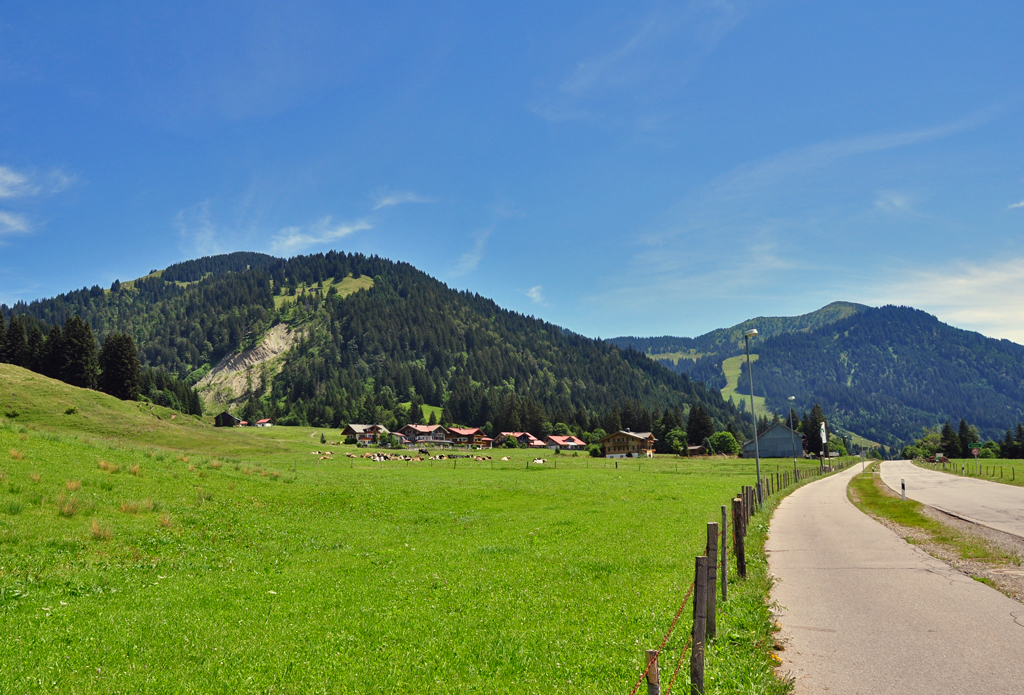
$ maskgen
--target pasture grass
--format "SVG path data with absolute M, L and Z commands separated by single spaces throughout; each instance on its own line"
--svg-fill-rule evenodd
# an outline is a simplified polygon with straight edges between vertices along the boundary
M 68 692 L 260 691 L 265 692 L 622 692 L 635 682 L 643 649 L 657 645 L 693 575 L 693 557 L 703 550 L 706 521 L 719 518 L 719 507 L 754 479 L 749 461 L 707 459 L 639 462 L 637 467 L 562 455 L 526 469 L 536 451 L 508 451 L 509 462 L 445 461 L 379 464 L 337 455 L 320 462 L 308 452 L 323 447 L 302 432 L 287 451 L 253 457 L 252 448 L 172 455 L 152 448 L 32 430 L 7 421 L 0 426 L 0 451 L 16 448 L 24 455 L 1 463 L 10 484 L 0 489 L 0 668 L 11 691 Z M 750 539 L 751 580 L 733 582 L 732 600 L 722 610 L 723 637 L 709 647 L 710 692 L 735 692 L 736 683 L 760 683 L 758 692 L 785 692 L 769 670 L 766 578 L 754 580 L 763 557 Z
M 933 464 L 918 460 L 914 461 L 915 465 L 934 470 L 960 475 L 962 470 L 964 476 L 1007 484 L 1020 486 L 1024 485 L 1024 460 L 1016 459 L 972 459 L 951 459 L 947 464 L 937 463 Z

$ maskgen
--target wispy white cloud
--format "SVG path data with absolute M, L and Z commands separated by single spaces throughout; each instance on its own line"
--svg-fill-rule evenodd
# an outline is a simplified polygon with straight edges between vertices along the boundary
M 20 198 L 46 194 L 53 194 L 61 192 L 68 187 L 75 181 L 75 177 L 59 169 L 40 175 L 16 171 L 8 167 L 0 165 L 0 198 Z
M 32 183 L 27 175 L 13 170 L 7 167 L 0 166 L 0 198 L 14 198 L 35 195 L 38 191 L 38 186 Z
M 188 251 L 195 251 L 202 255 L 211 255 L 223 252 L 225 250 L 220 241 L 223 237 L 223 230 L 213 223 L 210 212 L 211 200 L 206 200 L 179 211 L 176 216 L 175 223 L 183 240 L 191 247 Z
M 31 226 L 28 221 L 24 216 L 0 210 L 0 236 L 19 234 L 25 234 L 31 232 Z
M 469 273 L 475 270 L 485 254 L 486 243 L 493 230 L 490 228 L 480 230 L 473 235 L 474 241 L 473 247 L 461 255 L 455 269 L 454 275 L 459 276 Z
M 365 219 L 354 222 L 337 223 L 328 215 L 307 227 L 290 226 L 282 229 L 272 239 L 272 250 L 276 253 L 295 253 L 312 247 L 331 243 L 359 231 L 373 229 L 373 224 Z
M 895 191 L 881 191 L 877 194 L 874 205 L 876 209 L 886 212 L 903 212 L 911 210 L 910 198 L 905 194 Z
M 430 203 L 435 201 L 431 198 L 408 191 L 397 191 L 387 192 L 381 191 L 376 194 L 374 204 L 373 210 L 378 210 L 386 207 L 409 203 Z
M 1017 203 L 1009 205 L 1007 209 L 1024 208 L 1024 201 L 1022 201 Z
M 54 170 L 46 174 L 40 175 L 25 173 L 0 165 L 0 199 L 11 201 L 6 205 L 16 205 L 19 199 L 56 194 L 73 184 L 74 178 L 60 170 Z M 33 226 L 28 216 L 13 211 L 0 209 L 0 235 L 27 234 L 33 232 Z
M 987 263 L 965 263 L 923 270 L 900 270 L 899 280 L 875 283 L 872 290 L 865 293 L 862 301 L 874 305 L 891 303 L 910 305 L 934 314 L 944 321 L 959 327 L 977 331 L 992 337 L 1005 338 L 1024 344 L 1024 304 L 1020 300 L 1020 289 L 1024 284 L 1024 258 L 998 259 Z
M 540 284 L 529 289 L 526 293 L 527 297 L 528 297 L 536 303 L 543 305 L 545 304 L 544 298 L 542 292 L 542 287 Z
M 604 117 L 603 111 L 629 103 L 631 109 L 649 109 L 651 104 L 689 82 L 701 64 L 715 49 L 726 35 L 740 23 L 748 13 L 746 1 L 692 0 L 685 5 L 669 10 L 659 8 L 646 15 L 612 46 L 579 61 L 557 85 L 533 104 L 533 110 L 540 116 L 551 121 L 590 120 Z M 627 119 L 642 129 L 659 120 L 647 114 L 640 117 Z M 635 98 L 624 101 L 620 98 L 623 91 L 633 91 Z M 615 101 L 604 104 L 594 103 L 603 97 L 614 97 Z

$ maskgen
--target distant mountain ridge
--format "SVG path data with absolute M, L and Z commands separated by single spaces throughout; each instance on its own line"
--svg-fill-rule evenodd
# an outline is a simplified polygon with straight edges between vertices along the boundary
M 805 411 L 818 402 L 835 425 L 888 445 L 911 441 L 924 428 L 964 418 L 986 437 L 998 440 L 1005 430 L 1024 418 L 1024 346 L 949 326 L 925 312 L 908 307 L 888 306 L 877 308 L 846 302 L 833 302 L 820 310 L 795 317 L 761 317 L 694 338 L 615 338 L 611 343 L 644 351 L 651 358 L 716 388 L 724 388 L 723 360 L 743 352 L 742 332 L 753 327 L 760 333 L 750 347 L 759 357 L 754 369 L 755 395 L 763 396 L 769 409 L 784 414 L 789 406 L 788 396 L 795 396 L 795 408 Z M 742 369 L 737 390 L 740 394 L 749 392 L 749 376 Z M 687 350 L 698 356 L 681 360 L 676 355 Z
M 689 352 L 705 354 L 722 354 L 725 358 L 743 349 L 743 333 L 750 328 L 756 328 L 761 339 L 791 332 L 809 330 L 838 321 L 870 308 L 865 305 L 842 301 L 835 301 L 815 311 L 792 317 L 757 317 L 728 328 L 717 329 L 694 338 L 668 336 L 645 338 L 627 336 L 609 339 L 609 342 L 623 349 L 630 347 L 658 360 L 658 355 Z

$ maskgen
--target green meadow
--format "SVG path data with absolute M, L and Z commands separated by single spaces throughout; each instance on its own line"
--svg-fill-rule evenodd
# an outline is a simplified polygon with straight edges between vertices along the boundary
M 16 692 L 377 692 L 622 693 L 636 681 L 643 649 L 657 646 L 692 579 L 694 556 L 703 553 L 706 521 L 720 519 L 719 507 L 754 479 L 751 461 L 664 458 L 626 463 L 546 452 L 493 450 L 491 461 L 458 460 L 378 463 L 344 455 L 367 450 L 320 443 L 320 431 L 299 428 L 225 429 L 67 386 L 6 366 L 0 377 L 8 417 L 0 421 L 0 664 L 6 689 Z M 720 637 L 708 647 L 709 692 L 786 692 L 788 687 L 772 675 L 768 581 L 762 555 L 751 553 L 751 580 L 734 579 L 729 603 L 720 606 Z M 677 659 L 689 628 L 687 609 L 664 658 Z M 339 431 L 323 431 L 327 440 L 338 441 Z

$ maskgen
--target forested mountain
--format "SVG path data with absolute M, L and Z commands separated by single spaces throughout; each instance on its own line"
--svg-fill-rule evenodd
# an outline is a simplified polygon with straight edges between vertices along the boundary
M 760 357 L 754 368 L 755 394 L 767 397 L 766 405 L 784 416 L 789 405 L 787 397 L 796 396 L 795 408 L 806 411 L 819 402 L 832 424 L 889 446 L 912 441 L 925 428 L 964 418 L 985 436 L 997 439 L 1024 417 L 1024 346 L 951 327 L 928 314 L 911 308 L 890 306 L 878 308 L 838 301 L 817 311 L 797 317 L 760 317 L 695 338 L 616 338 L 612 343 L 645 351 L 653 360 L 672 355 L 667 365 L 715 388 L 725 387 L 722 360 L 743 352 L 742 331 L 754 327 L 760 332 L 750 349 Z M 744 368 L 737 391 L 747 394 L 750 382 Z M 679 359 L 676 366 L 671 361 L 687 351 L 701 355 L 696 359 Z
M 760 357 L 755 369 L 755 392 L 766 396 L 768 405 L 784 414 L 790 394 L 796 396 L 798 407 L 818 401 L 837 423 L 870 439 L 890 444 L 912 440 L 924 428 L 963 418 L 986 437 L 997 438 L 1024 417 L 1024 346 L 949 326 L 923 311 L 905 307 L 887 306 L 877 309 L 869 309 L 815 330 L 777 335 L 756 346 Z M 740 380 L 739 391 L 750 389 L 745 373 Z
M 288 422 L 338 426 L 349 421 L 394 422 L 402 417 L 402 403 L 439 405 L 454 422 L 502 429 L 541 428 L 560 422 L 584 431 L 621 425 L 642 429 L 670 411 L 678 421 L 693 403 L 702 402 L 717 429 L 743 429 L 737 410 L 712 389 L 654 363 L 639 352 L 580 336 L 538 319 L 509 311 L 476 294 L 456 291 L 407 264 L 354 254 L 333 252 L 284 260 L 256 253 L 236 253 L 180 263 L 132 282 L 116 283 L 108 290 L 96 286 L 0 310 L 8 318 L 18 315 L 28 331 L 37 326 L 44 334 L 76 314 L 100 337 L 125 331 L 137 342 L 143 366 L 162 369 L 193 384 L 224 357 L 257 343 L 270 327 L 284 321 L 299 338 L 277 374 L 254 370 L 246 411 Z M 373 286 L 344 297 L 336 291 L 337 281 L 370 276 Z

